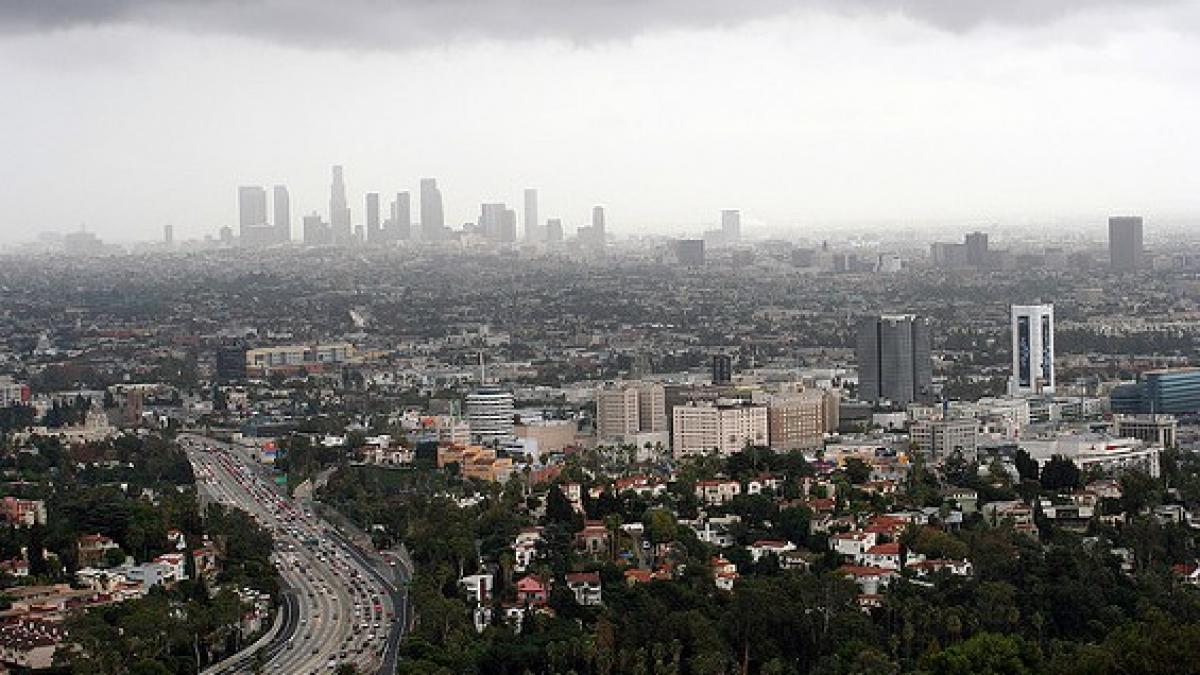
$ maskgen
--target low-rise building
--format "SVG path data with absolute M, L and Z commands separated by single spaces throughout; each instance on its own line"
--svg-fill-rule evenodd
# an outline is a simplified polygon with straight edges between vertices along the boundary
M 6 522 L 15 525 L 22 526 L 45 525 L 47 520 L 47 514 L 44 500 L 35 500 L 21 499 L 11 496 L 6 496 L 0 503 L 0 512 Z
M 725 479 L 727 480 L 705 480 L 697 482 L 694 489 L 696 497 L 702 502 L 709 505 L 719 505 L 727 503 L 741 494 L 741 485 L 738 481 Z
M 579 573 L 570 573 L 566 575 L 567 586 L 571 590 L 579 604 L 585 606 L 598 606 L 602 604 L 602 589 L 600 576 L 598 572 L 583 572 Z

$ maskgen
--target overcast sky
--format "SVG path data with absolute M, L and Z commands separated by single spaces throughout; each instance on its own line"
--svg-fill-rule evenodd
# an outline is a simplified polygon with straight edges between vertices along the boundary
M 969 225 L 1085 219 L 1124 211 L 1161 219 L 1200 216 L 1200 2 L 1163 0 L 833 0 L 733 2 L 714 0 L 1 0 L 0 5 L 0 205 L 0 241 L 26 240 L 39 232 L 87 228 L 111 240 L 153 239 L 171 222 L 180 238 L 200 237 L 236 223 L 236 186 L 288 184 L 296 233 L 302 213 L 327 211 L 330 164 L 343 163 L 356 223 L 362 218 L 364 192 L 416 191 L 421 176 L 438 177 L 450 224 L 475 218 L 482 200 L 520 204 L 523 187 L 540 188 L 543 217 L 562 216 L 570 233 L 597 203 L 607 205 L 611 231 L 697 231 L 723 208 L 741 207 L 748 223 L 779 229 L 842 223 L 956 221 Z

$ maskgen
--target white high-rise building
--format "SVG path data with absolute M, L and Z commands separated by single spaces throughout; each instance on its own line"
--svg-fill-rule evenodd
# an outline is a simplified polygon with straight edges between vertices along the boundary
M 1036 305 L 1013 305 L 1011 309 L 1012 353 L 1012 373 L 1009 383 L 1009 394 L 1016 395 L 1053 393 L 1055 389 L 1054 348 L 1054 308 L 1052 304 Z
M 466 396 L 466 413 L 472 439 L 481 443 L 494 442 L 512 437 L 514 425 L 514 397 L 512 393 L 501 388 L 492 386 L 483 386 Z

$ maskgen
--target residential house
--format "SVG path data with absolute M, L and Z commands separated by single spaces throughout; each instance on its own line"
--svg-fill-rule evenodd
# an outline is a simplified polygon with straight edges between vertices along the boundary
M 459 584 L 463 589 L 466 595 L 468 602 L 472 604 L 484 604 L 488 603 L 492 596 L 494 579 L 493 575 L 486 573 L 481 574 L 469 575 L 463 577 L 459 580 Z
M 878 543 L 878 535 L 873 532 L 855 531 L 857 532 L 836 533 L 828 539 L 830 549 L 839 555 L 856 559 Z
M 902 554 L 901 546 L 897 541 L 888 543 L 878 544 L 870 548 L 856 559 L 859 564 L 866 567 L 875 567 L 893 570 L 900 570 L 907 564 L 911 564 L 923 561 L 925 556 L 911 551 Z
M 20 526 L 45 525 L 48 518 L 44 501 L 21 499 L 11 496 L 6 496 L 0 502 L 0 514 L 7 523 Z
M 94 565 L 104 561 L 109 551 L 121 549 L 111 538 L 101 534 L 89 534 L 80 536 L 77 541 L 78 559 L 81 566 Z
M 519 579 L 516 584 L 516 589 L 518 602 L 526 607 L 540 607 L 547 604 L 549 593 L 548 584 L 542 580 L 539 576 L 531 574 Z
M 741 494 L 741 486 L 738 481 L 730 480 L 705 480 L 697 482 L 694 489 L 696 497 L 702 502 L 709 505 L 721 505 L 729 502 Z
M 993 526 L 997 526 L 1007 522 L 1017 531 L 1036 536 L 1038 531 L 1035 521 L 1032 508 L 1020 500 L 991 502 L 984 505 L 981 510 L 987 522 Z
M 582 549 L 590 555 L 599 555 L 607 553 L 609 549 L 610 533 L 603 521 L 586 521 L 582 530 L 575 535 L 575 542 L 577 547 Z
M 521 572 L 528 571 L 536 557 L 538 544 L 541 540 L 542 527 L 526 527 L 519 532 L 513 544 L 515 562 L 514 567 L 515 571 Z
M 839 570 L 845 577 L 854 581 L 858 584 L 863 594 L 868 595 L 877 595 L 892 582 L 900 574 L 896 571 L 883 568 L 867 566 L 844 565 Z
M 789 541 L 775 540 L 759 540 L 747 547 L 753 562 L 758 563 L 764 556 L 772 554 L 778 558 L 783 555 L 797 550 L 796 545 Z
M 780 477 L 769 475 L 764 475 L 748 480 L 746 486 L 746 494 L 751 495 L 756 495 L 761 494 L 768 489 L 777 495 L 782 488 L 784 481 Z
M 968 560 L 929 559 L 909 563 L 905 569 L 912 572 L 918 577 L 924 577 L 936 573 L 944 571 L 957 576 L 971 576 L 973 572 L 973 564 Z
M 719 556 L 713 558 L 711 562 L 716 587 L 721 590 L 731 591 L 735 582 L 739 577 L 736 565 L 724 558 Z
M 643 476 L 633 476 L 616 480 L 614 485 L 616 493 L 619 494 L 627 491 L 633 492 L 642 497 L 657 498 L 666 492 L 667 488 L 666 484 L 656 479 Z
M 599 606 L 602 602 L 602 590 L 599 572 L 582 572 L 580 573 L 567 573 L 566 578 L 567 586 L 571 590 L 579 604 L 585 606 Z

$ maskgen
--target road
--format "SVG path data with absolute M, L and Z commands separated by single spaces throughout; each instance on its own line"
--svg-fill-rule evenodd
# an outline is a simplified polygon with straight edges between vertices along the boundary
M 227 675 L 250 672 L 256 658 L 264 659 L 264 673 L 297 674 L 331 672 L 344 662 L 354 665 L 360 673 L 392 674 L 395 670 L 396 653 L 404 632 L 409 611 L 401 574 L 388 574 L 389 568 L 357 548 L 308 507 L 297 503 L 269 480 L 252 459 L 238 449 L 210 438 L 186 435 L 179 438 L 192 464 L 199 489 L 207 499 L 248 512 L 258 523 L 273 533 L 275 541 L 273 559 L 285 588 L 283 624 L 277 636 L 264 646 L 260 658 L 247 650 L 206 671 L 206 675 Z

